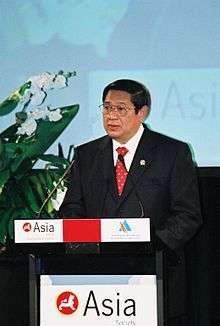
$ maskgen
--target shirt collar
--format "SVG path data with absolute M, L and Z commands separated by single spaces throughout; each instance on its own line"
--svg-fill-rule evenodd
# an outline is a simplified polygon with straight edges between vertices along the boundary
M 127 151 L 132 151 L 137 148 L 138 144 L 143 133 L 144 129 L 143 125 L 141 124 L 138 130 L 134 136 L 128 140 L 128 142 L 124 144 L 122 144 L 113 139 L 113 151 L 117 151 L 115 150 L 119 147 L 125 147 L 129 150 Z

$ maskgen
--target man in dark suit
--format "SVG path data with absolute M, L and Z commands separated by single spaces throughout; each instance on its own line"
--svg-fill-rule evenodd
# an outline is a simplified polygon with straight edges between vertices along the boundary
M 174 317 L 185 314 L 183 299 L 184 285 L 183 281 L 184 271 L 184 262 L 183 247 L 195 234 L 201 222 L 199 199 L 194 165 L 189 148 L 186 144 L 150 130 L 143 123 L 149 112 L 151 105 L 150 93 L 145 86 L 138 82 L 131 80 L 118 80 L 105 87 L 103 94 L 103 103 L 101 107 L 103 115 L 103 122 L 107 135 L 103 137 L 78 147 L 75 152 L 75 161 L 72 169 L 67 193 L 60 210 L 60 217 L 95 217 L 99 216 L 106 217 L 150 217 L 155 231 L 155 241 L 157 248 L 163 248 L 170 259 L 168 274 L 168 279 L 169 316 L 173 318 L 173 323 L 170 318 L 169 325 L 184 325 L 186 323 Z M 119 152 L 121 148 L 123 153 Z

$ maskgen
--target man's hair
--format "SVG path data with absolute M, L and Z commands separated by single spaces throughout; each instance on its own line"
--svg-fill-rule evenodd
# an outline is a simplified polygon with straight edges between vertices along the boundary
M 113 82 L 109 84 L 104 88 L 103 92 L 102 101 L 104 102 L 108 92 L 111 90 L 115 90 L 124 91 L 130 94 L 131 96 L 131 102 L 134 104 L 135 108 L 135 113 L 137 114 L 140 109 L 145 105 L 150 109 L 151 107 L 151 98 L 149 90 L 142 84 L 136 81 L 127 79 L 121 79 Z

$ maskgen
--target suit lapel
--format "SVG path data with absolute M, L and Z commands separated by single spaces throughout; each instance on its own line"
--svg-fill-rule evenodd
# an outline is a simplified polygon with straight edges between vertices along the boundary
M 118 201 L 117 188 L 116 190 L 115 175 L 113 157 L 112 141 L 107 135 L 101 143 L 93 166 L 93 170 L 91 174 L 91 180 L 100 180 L 94 183 L 100 185 L 101 189 L 97 189 L 97 194 L 99 194 L 99 198 L 98 198 L 100 210 L 99 208 L 99 214 L 102 214 L 102 208 L 104 204 L 105 196 L 108 191 L 116 202 Z
M 117 192 L 115 180 L 115 172 L 113 159 L 113 155 L 112 140 L 108 137 L 107 137 L 100 147 L 101 151 L 102 163 L 103 161 L 102 168 L 102 172 L 103 176 L 107 182 L 109 192 L 116 201 L 117 199 Z

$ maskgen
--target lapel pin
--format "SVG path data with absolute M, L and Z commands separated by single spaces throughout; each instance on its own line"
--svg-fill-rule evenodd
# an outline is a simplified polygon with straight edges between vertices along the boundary
M 145 160 L 140 160 L 140 166 L 145 166 L 146 162 Z

